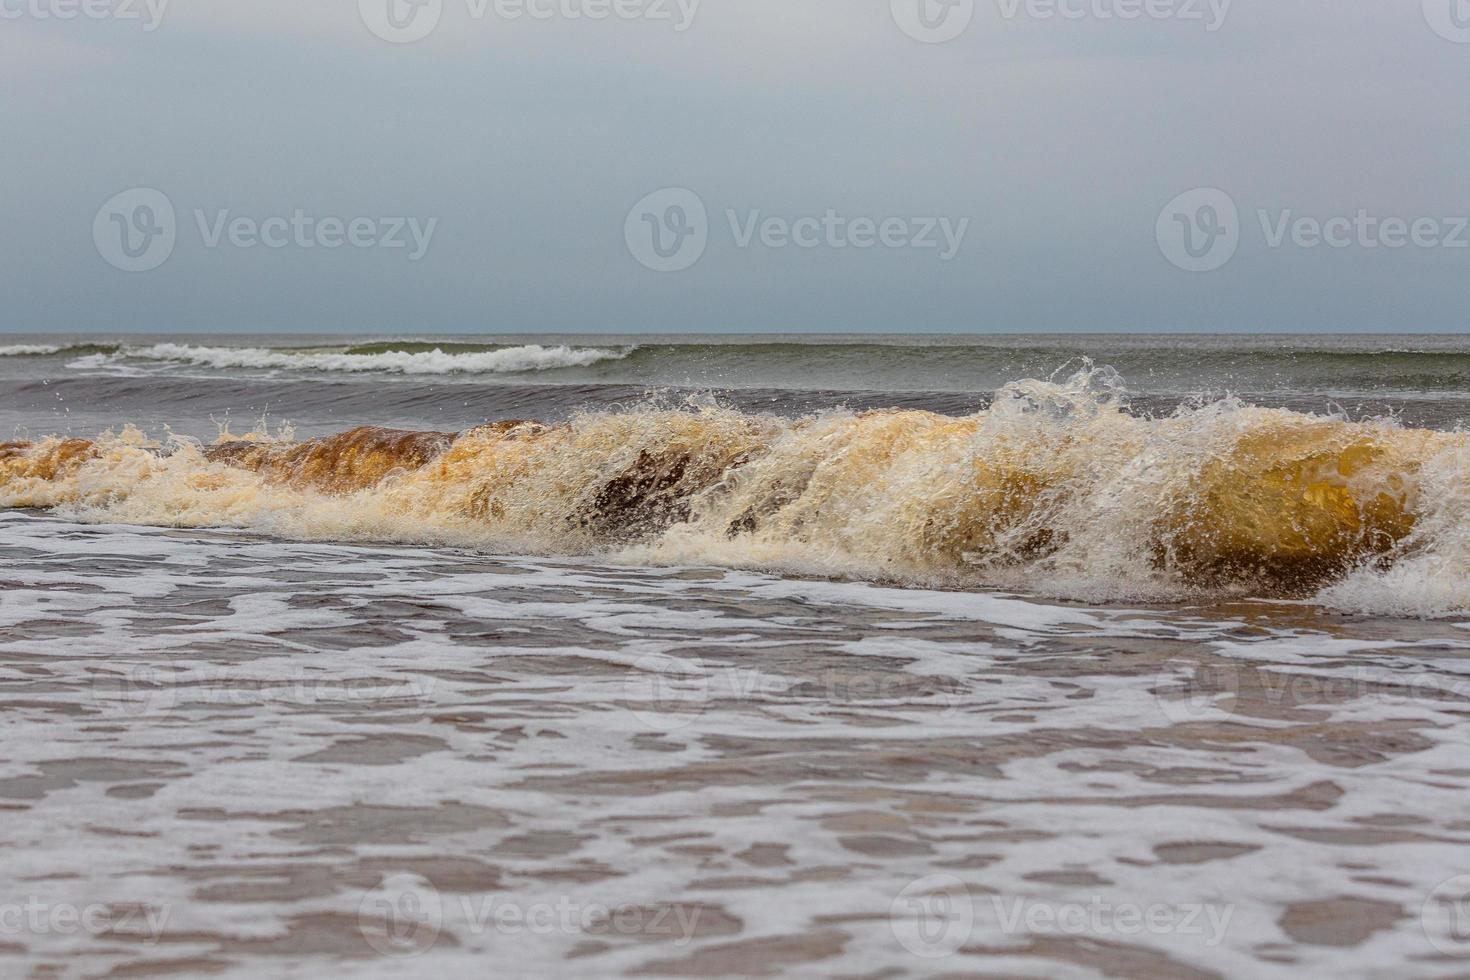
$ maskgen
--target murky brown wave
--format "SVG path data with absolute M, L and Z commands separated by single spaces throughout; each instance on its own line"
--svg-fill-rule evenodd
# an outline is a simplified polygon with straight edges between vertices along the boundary
M 1314 597 L 1337 608 L 1440 615 L 1470 608 L 1470 442 L 1465 435 L 1222 403 L 1154 420 L 1128 413 L 1118 401 L 1115 376 L 1087 369 L 1064 384 L 1020 382 L 1002 391 L 991 408 L 962 418 L 916 411 L 835 412 L 791 421 L 716 407 L 585 413 L 564 424 L 502 421 L 455 434 L 364 427 L 310 440 L 224 437 L 214 444 L 149 444 L 135 429 L 93 441 L 56 438 L 0 446 L 0 505 L 49 507 L 89 519 L 178 526 L 236 526 L 309 539 L 461 543 L 545 553 L 619 554 L 646 563 L 696 562 L 923 584 L 1015 587 L 1065 598 Z

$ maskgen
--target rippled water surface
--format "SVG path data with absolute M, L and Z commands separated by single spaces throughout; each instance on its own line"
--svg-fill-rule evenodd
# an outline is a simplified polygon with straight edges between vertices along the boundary
M 1087 357 L 1120 371 L 1141 409 L 1165 414 L 1184 400 L 1235 394 L 1254 404 L 1365 417 L 1392 413 L 1413 424 L 1448 428 L 1470 419 L 1470 341 L 1463 335 L 1273 336 L 1269 335 L 679 336 L 437 336 L 433 337 L 235 336 L 202 335 L 0 335 L 0 431 L 87 433 L 119 419 L 209 437 L 218 430 L 210 419 L 253 422 L 266 413 L 313 435 L 368 421 L 412 428 L 460 428 L 511 415 L 557 421 L 574 411 L 636 401 L 648 393 L 717 392 L 741 408 L 792 414 L 837 406 L 918 408 L 960 415 L 984 406 L 994 390 L 1022 378 L 1047 378 Z
M 0 690 L 6 755 L 0 774 L 0 908 L 14 924 L 0 938 L 0 972 L 10 975 L 485 976 L 675 975 L 1157 977 L 1458 976 L 1470 966 L 1460 904 L 1470 887 L 1469 764 L 1470 633 L 1460 623 L 1349 619 L 1290 604 L 1094 609 L 988 594 L 899 590 L 717 570 L 501 557 L 456 550 L 282 543 L 238 533 L 83 525 L 15 511 L 0 519 Z

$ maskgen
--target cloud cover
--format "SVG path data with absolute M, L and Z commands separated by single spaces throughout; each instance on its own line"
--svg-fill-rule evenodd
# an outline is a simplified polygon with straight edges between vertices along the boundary
M 77 0 L 0 0 L 0 175 L 0 277 L 5 331 L 602 331 L 1463 330 L 1470 324 L 1470 248 L 1317 243 L 1275 235 L 1283 212 L 1322 223 L 1361 212 L 1406 222 L 1470 215 L 1470 46 L 1454 34 L 1466 0 L 977 0 L 952 7 L 924 0 L 528 0 L 517 18 L 503 0 L 430 0 L 424 11 L 394 0 L 396 24 L 428 12 L 438 19 L 422 40 L 395 44 L 372 33 L 375 0 L 170 0 L 152 30 L 145 0 Z M 437 218 L 432 246 L 415 262 L 393 249 L 211 244 L 196 231 L 196 212 L 265 221 L 300 211 L 321 219 Z M 132 274 L 108 264 L 92 235 L 104 202 L 134 187 L 162 190 L 177 212 L 177 242 L 161 266 Z M 679 271 L 653 272 L 629 248 L 629 228 L 668 229 L 667 214 L 629 215 L 635 204 L 666 187 L 692 192 L 707 209 L 702 254 Z M 1221 189 L 1236 207 L 1237 248 L 1219 269 L 1190 273 L 1171 260 L 1166 228 L 1207 230 L 1197 209 L 1179 218 L 1161 210 L 1194 188 Z M 874 223 L 873 242 L 823 234 L 816 245 L 745 233 L 753 212 L 791 228 L 832 213 Z M 970 222 L 959 252 L 883 243 L 884 220 Z M 913 23 L 940 24 L 957 11 L 970 17 L 953 39 L 931 44 L 911 36 Z

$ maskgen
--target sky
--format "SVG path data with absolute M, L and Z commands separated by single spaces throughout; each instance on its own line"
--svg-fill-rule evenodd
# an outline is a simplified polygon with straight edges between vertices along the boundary
M 444 333 L 1227 331 L 1459 332 L 1470 323 L 1470 0 L 0 0 L 0 329 L 9 332 L 285 332 Z

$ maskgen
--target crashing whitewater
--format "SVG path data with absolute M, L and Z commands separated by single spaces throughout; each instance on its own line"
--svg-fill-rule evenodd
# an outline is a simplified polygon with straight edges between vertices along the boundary
M 1404 428 L 1390 420 L 1359 422 L 1221 400 L 1150 419 L 1130 413 L 1118 377 L 1105 369 L 1083 371 L 1064 383 L 1025 381 L 1006 386 L 986 411 L 960 418 L 915 411 L 831 412 L 796 420 L 745 414 L 710 403 L 578 415 L 564 425 L 503 421 L 459 433 L 413 433 L 367 427 L 304 443 L 257 433 L 241 440 L 226 433 L 210 446 L 179 438 L 159 445 L 132 427 L 91 440 L 52 438 L 0 446 L 0 506 L 46 508 L 79 520 L 179 527 L 231 527 L 295 539 L 426 543 L 523 552 L 594 555 L 646 564 L 704 564 L 964 588 L 1003 588 L 1090 602 L 1230 598 L 1310 599 L 1339 611 L 1432 617 L 1470 610 L 1470 434 Z

